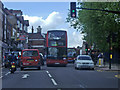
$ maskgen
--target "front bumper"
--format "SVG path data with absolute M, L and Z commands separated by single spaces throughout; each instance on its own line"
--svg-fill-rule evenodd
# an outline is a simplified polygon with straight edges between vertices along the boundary
M 90 68 L 90 69 L 94 68 L 94 65 L 86 64 L 88 65 L 81 64 L 77 64 L 76 67 L 79 68 Z

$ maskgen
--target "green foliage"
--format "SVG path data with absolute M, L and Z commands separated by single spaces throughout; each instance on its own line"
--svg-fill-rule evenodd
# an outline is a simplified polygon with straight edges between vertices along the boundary
M 98 48 L 102 51 L 107 51 L 108 49 L 108 41 L 107 43 L 106 39 L 108 36 L 110 32 L 117 33 L 116 39 L 117 41 L 112 43 L 113 46 L 117 48 L 118 48 L 118 42 L 119 36 L 118 36 L 120 32 L 120 14 L 117 14 L 103 11 L 93 10 L 86 10 L 82 9 L 78 11 L 78 17 L 75 19 L 74 19 L 70 17 L 70 13 L 68 13 L 68 17 L 66 18 L 67 22 L 68 22 L 72 25 L 70 26 L 73 27 L 78 31 L 80 31 L 83 35 L 84 33 L 84 37 L 83 39 L 87 41 L 89 45 L 92 45 L 93 43 L 97 46 L 95 47 Z M 82 7 L 83 8 L 97 9 L 106 10 L 116 11 L 120 11 L 120 2 L 83 2 L 85 3 L 80 3 Z

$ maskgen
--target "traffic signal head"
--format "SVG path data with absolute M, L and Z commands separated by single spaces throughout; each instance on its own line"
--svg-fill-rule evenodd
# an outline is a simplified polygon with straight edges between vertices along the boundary
M 71 2 L 70 5 L 70 11 L 71 17 L 76 18 L 76 2 Z

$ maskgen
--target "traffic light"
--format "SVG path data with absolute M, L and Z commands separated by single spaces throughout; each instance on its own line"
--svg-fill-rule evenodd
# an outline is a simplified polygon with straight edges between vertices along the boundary
M 88 51 L 88 49 L 85 49 L 85 51 Z
M 71 2 L 70 5 L 70 13 L 72 18 L 76 18 L 76 2 Z
M 86 55 L 88 55 L 88 44 L 86 42 L 85 47 Z

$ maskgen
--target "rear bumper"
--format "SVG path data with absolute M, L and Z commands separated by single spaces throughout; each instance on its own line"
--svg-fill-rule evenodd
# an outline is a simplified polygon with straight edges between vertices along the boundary
M 20 66 L 23 68 L 37 68 L 41 66 L 39 65 L 35 66 Z

